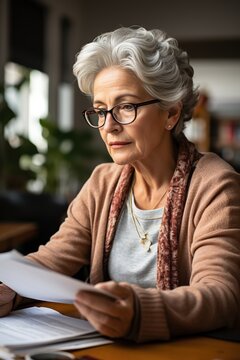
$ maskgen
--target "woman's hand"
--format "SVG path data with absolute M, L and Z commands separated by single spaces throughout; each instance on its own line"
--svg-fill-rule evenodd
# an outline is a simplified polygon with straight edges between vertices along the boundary
M 8 315 L 12 309 L 13 305 L 13 300 L 16 294 L 14 291 L 5 285 L 4 284 L 0 284 L 0 317 L 2 317 Z
M 103 294 L 95 292 L 80 291 L 77 295 L 75 302 L 75 305 L 79 312 L 92 324 L 94 328 L 102 334 L 114 338 L 126 336 L 130 330 L 132 321 L 134 316 L 134 296 L 133 291 L 127 283 L 118 283 L 111 281 L 108 282 L 100 283 L 95 286 L 96 288 L 104 290 L 119 298 L 115 300 Z

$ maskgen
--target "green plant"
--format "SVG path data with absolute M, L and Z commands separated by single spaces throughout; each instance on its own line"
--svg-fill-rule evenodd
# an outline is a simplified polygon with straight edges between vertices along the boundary
M 74 189 L 74 187 L 79 188 L 86 180 L 89 176 L 92 170 L 93 162 L 107 160 L 109 160 L 105 152 L 100 150 L 94 146 L 94 140 L 92 132 L 88 130 L 79 130 L 75 129 L 67 131 L 62 130 L 52 121 L 48 118 L 40 119 L 40 124 L 42 128 L 42 134 L 47 144 L 46 150 L 41 152 L 43 159 L 42 163 L 39 169 L 40 173 L 45 177 L 45 181 L 44 190 L 50 192 L 59 192 L 60 189 L 63 192 L 71 192 L 70 188 Z
M 11 189 L 24 190 L 28 181 L 36 178 L 36 173 L 30 169 L 23 169 L 20 165 L 22 156 L 26 155 L 32 156 L 38 153 L 38 149 L 29 139 L 22 135 L 17 135 L 17 146 L 13 146 L 5 136 L 5 129 L 9 123 L 15 119 L 16 115 L 13 110 L 9 106 L 4 95 L 4 88 L 1 84 L 0 89 L 0 189 Z
M 89 130 L 81 130 L 74 129 L 67 131 L 61 130 L 53 120 L 49 118 L 39 119 L 43 137 L 46 141 L 46 148 L 43 150 L 38 148 L 26 137 L 22 135 L 16 135 L 15 144 L 4 137 L 5 129 L 11 121 L 15 120 L 16 115 L 9 106 L 4 96 L 4 86 L 0 88 L 0 189 L 28 190 L 31 182 L 36 180 L 41 184 L 40 188 L 42 192 L 61 194 L 70 197 L 79 189 L 89 176 L 95 164 L 104 161 L 110 161 L 107 153 L 95 145 L 93 133 Z

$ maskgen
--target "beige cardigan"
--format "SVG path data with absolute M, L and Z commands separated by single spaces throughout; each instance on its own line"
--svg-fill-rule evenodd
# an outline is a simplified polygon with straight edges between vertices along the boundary
M 231 327 L 240 325 L 240 175 L 234 171 L 230 166 L 214 154 L 207 153 L 199 161 L 192 177 L 185 205 L 179 239 L 179 287 L 173 290 L 143 289 L 134 285 L 133 287 L 140 309 L 139 326 L 135 334 L 135 340 L 140 342 L 154 339 L 167 340 L 174 336 L 197 333 L 227 326 Z M 103 273 L 103 248 L 110 204 L 113 193 L 122 170 L 122 166 L 110 163 L 101 165 L 97 167 L 78 195 L 70 205 L 68 211 L 68 216 L 58 231 L 45 246 L 40 246 L 39 251 L 29 256 L 49 268 L 65 274 L 72 275 L 76 273 L 83 264 L 91 264 L 90 280 L 94 284 L 104 280 Z

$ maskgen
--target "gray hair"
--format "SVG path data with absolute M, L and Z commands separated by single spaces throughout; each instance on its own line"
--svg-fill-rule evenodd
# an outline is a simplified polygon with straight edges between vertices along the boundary
M 174 129 L 174 135 L 177 136 L 183 131 L 185 122 L 191 119 L 193 111 L 198 99 L 198 93 L 193 84 L 193 69 L 189 63 L 189 58 L 187 53 L 179 48 L 177 40 L 168 36 L 165 32 L 157 29 L 151 30 L 147 30 L 143 28 L 127 28 L 123 27 L 111 32 L 105 33 L 95 38 L 93 42 L 86 44 L 78 54 L 76 61 L 73 67 L 73 72 L 77 79 L 80 90 L 84 93 L 91 96 L 93 95 L 93 86 L 96 75 L 105 68 L 113 66 L 119 66 L 124 69 L 130 70 L 140 79 L 145 90 L 153 97 L 161 100 L 160 106 L 164 109 L 169 109 L 178 102 L 182 102 L 182 111 L 178 123 Z

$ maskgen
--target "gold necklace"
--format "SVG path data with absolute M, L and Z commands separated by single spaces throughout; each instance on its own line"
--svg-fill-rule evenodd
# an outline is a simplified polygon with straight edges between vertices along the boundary
M 151 251 L 151 248 L 152 242 L 149 237 L 149 235 L 147 231 L 145 231 L 138 218 L 134 213 L 133 208 L 132 200 L 133 196 L 133 189 L 131 188 L 129 200 L 131 216 L 137 233 L 141 244 L 143 245 L 147 252 Z M 150 218 L 146 220 L 155 220 L 159 218 L 157 218 Z M 167 191 L 167 189 L 160 200 L 161 201 L 165 195 Z

